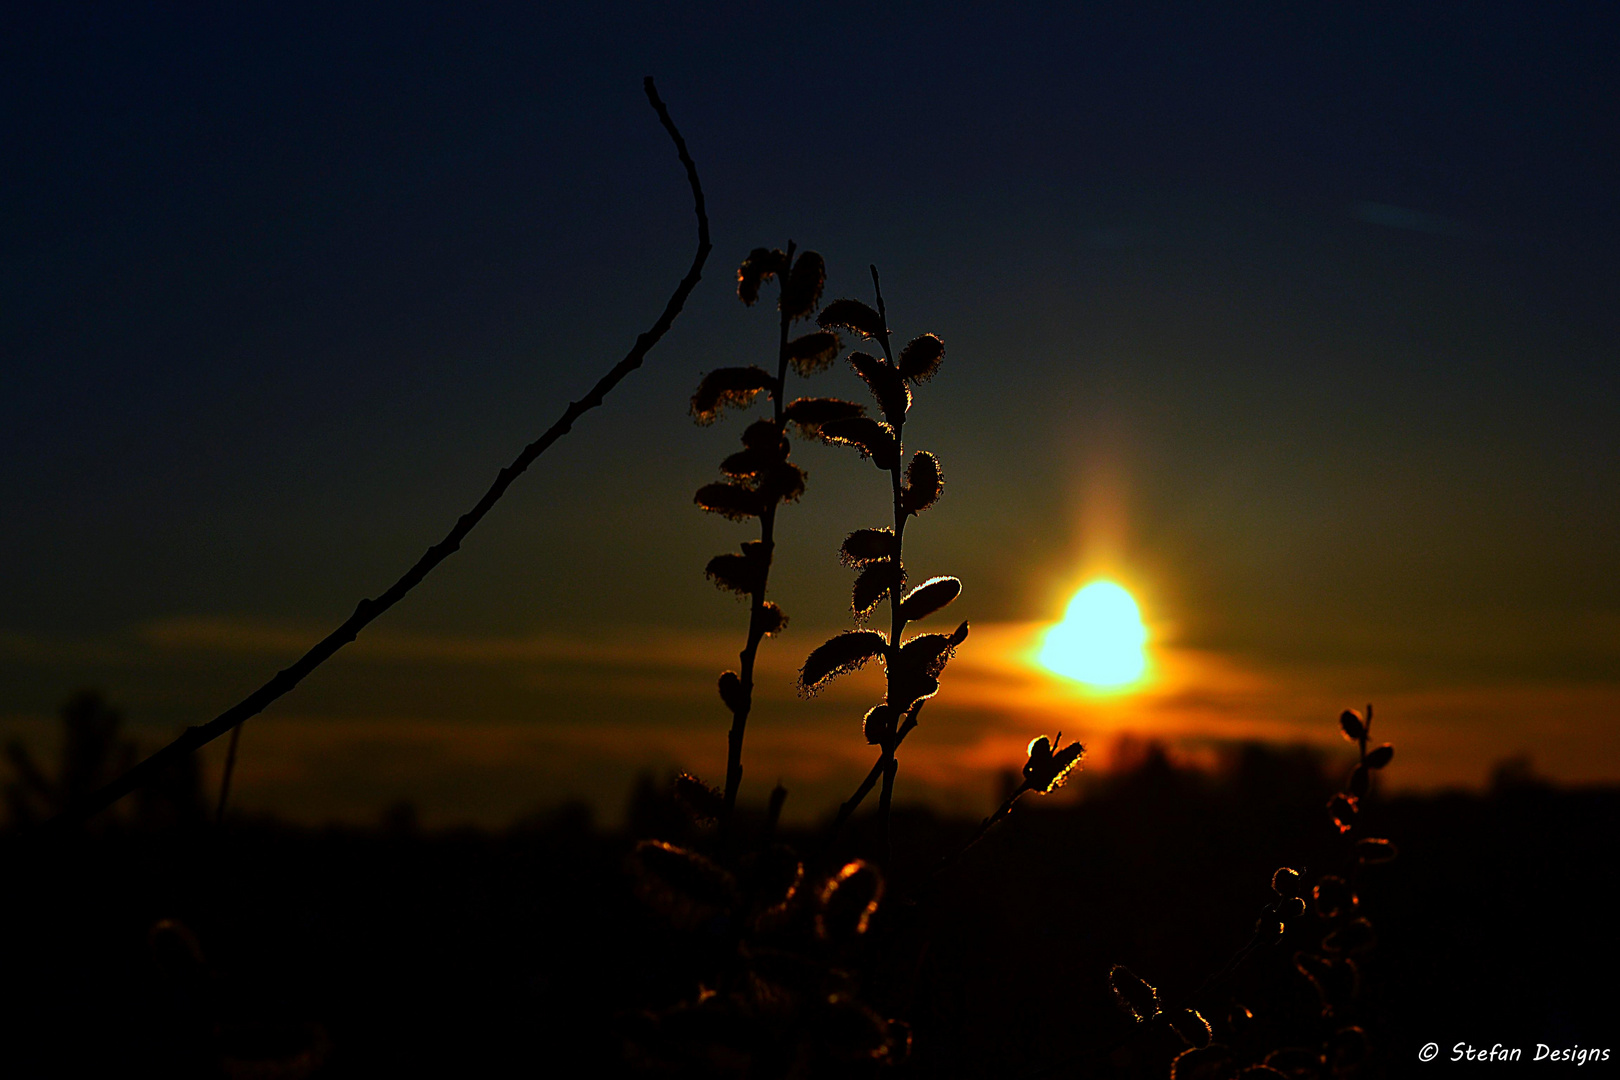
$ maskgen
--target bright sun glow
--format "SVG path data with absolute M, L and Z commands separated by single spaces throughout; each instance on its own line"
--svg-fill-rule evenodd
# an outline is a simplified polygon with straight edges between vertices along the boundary
M 1049 631 L 1037 660 L 1045 667 L 1057 673 L 1096 687 L 1118 687 L 1138 680 L 1144 672 L 1146 633 L 1136 602 L 1124 588 L 1110 581 L 1094 581 L 1080 590 L 1068 606 L 1063 620 Z

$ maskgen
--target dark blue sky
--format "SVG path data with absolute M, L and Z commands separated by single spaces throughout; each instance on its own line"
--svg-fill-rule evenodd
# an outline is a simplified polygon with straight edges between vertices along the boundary
M 1055 616 L 1107 495 L 1114 554 L 1188 643 L 1283 661 L 1330 656 L 1466 674 L 1610 679 L 1620 647 L 1616 352 L 1620 345 L 1616 18 L 1612 5 L 1363 4 L 1337 11 L 1294 5 L 1056 5 L 972 14 L 932 5 L 281 5 L 9 5 L 0 16 L 0 432 L 0 631 L 15 641 L 88 641 L 182 615 L 327 623 L 385 585 L 652 319 L 691 255 L 692 217 L 682 175 L 640 89 L 651 73 L 690 143 L 709 196 L 717 250 L 687 312 L 651 362 L 522 483 L 459 556 L 390 619 L 428 630 L 519 632 L 584 625 L 731 625 L 739 611 L 701 580 L 702 562 L 743 535 L 689 505 L 737 428 L 693 429 L 683 404 L 700 372 L 769 351 L 771 317 L 737 304 L 729 279 L 749 247 L 795 240 L 827 255 L 830 295 L 867 292 L 866 263 L 880 263 L 900 332 L 939 331 L 950 351 L 907 433 L 943 456 L 950 493 L 915 541 L 926 571 L 959 573 L 975 618 Z M 808 510 L 787 525 L 782 602 L 810 627 L 838 624 L 845 582 L 832 547 L 883 499 L 853 462 L 810 446 Z M 64 662 L 45 672 L 13 649 L 0 709 L 38 711 L 88 676 Z M 856 394 L 844 372 L 810 392 Z

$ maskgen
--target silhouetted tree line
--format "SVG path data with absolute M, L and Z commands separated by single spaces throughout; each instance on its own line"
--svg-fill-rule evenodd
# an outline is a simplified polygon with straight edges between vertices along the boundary
M 35 826 L 50 819 L 128 770 L 139 759 L 137 743 L 124 734 L 125 717 L 96 691 L 83 691 L 70 698 L 60 709 L 60 744 L 54 769 L 38 759 L 23 741 L 13 738 L 4 749 L 12 776 L 4 785 L 5 804 L 13 826 Z M 114 812 L 95 820 L 98 829 L 126 825 L 144 828 L 171 826 L 196 827 L 205 821 L 205 801 L 197 758 L 190 755 L 175 760 L 137 793 L 125 813 Z
M 631 790 L 623 827 L 604 831 L 578 803 L 537 810 L 501 832 L 424 830 L 397 807 L 370 827 L 303 828 L 243 815 L 220 831 L 203 812 L 99 829 L 45 855 L 14 825 L 0 834 L 4 879 L 0 963 L 0 1070 L 9 1075 L 321 1076 L 542 1074 L 584 1060 L 601 1076 L 643 1065 L 649 1010 L 679 1003 L 693 971 L 715 962 L 713 938 L 675 925 L 636 896 L 625 862 L 642 839 L 697 846 L 717 833 L 694 820 L 668 778 L 646 777 Z M 1207 772 L 1182 766 L 1148 742 L 1129 769 L 1088 776 L 1078 803 L 1030 806 L 1000 823 L 946 873 L 923 920 L 901 899 L 879 906 L 861 939 L 862 1002 L 908 1023 L 911 1056 L 889 1067 L 896 1075 L 963 1077 L 1084 1076 L 1163 1077 L 1178 1037 L 1132 1020 L 1116 1006 L 1107 973 L 1117 963 L 1149 977 L 1164 1004 L 1185 997 L 1247 942 L 1277 866 L 1323 868 L 1339 836 L 1322 809 L 1349 773 L 1311 749 L 1235 744 Z M 1362 966 L 1356 1004 L 1370 1044 L 1366 1075 L 1403 1075 L 1422 1042 L 1473 1033 L 1572 1044 L 1605 1030 L 1607 1003 L 1581 977 L 1615 961 L 1613 942 L 1582 930 L 1603 926 L 1616 871 L 1591 845 L 1620 826 L 1620 792 L 1555 789 L 1519 762 L 1488 793 L 1366 799 L 1358 810 L 1404 849 L 1361 900 L 1380 938 Z M 1298 926 L 1244 967 L 1234 988 L 1267 1036 L 1284 1022 L 1316 1023 L 1322 997 L 1291 959 L 1313 936 Z M 891 820 L 897 882 L 924 876 L 981 826 L 897 802 Z M 872 857 L 883 843 L 875 814 L 851 818 L 837 858 Z M 831 819 L 810 828 L 777 827 L 784 846 L 813 850 Z M 761 830 L 766 808 L 745 806 L 738 833 Z M 724 1076 L 725 1055 L 704 1068 Z

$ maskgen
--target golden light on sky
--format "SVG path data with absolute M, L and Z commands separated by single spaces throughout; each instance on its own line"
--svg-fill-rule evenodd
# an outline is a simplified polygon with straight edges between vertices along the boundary
M 1145 648 L 1147 635 L 1137 603 L 1123 587 L 1111 581 L 1099 580 L 1086 584 L 1069 603 L 1062 621 L 1047 633 L 1037 661 L 1051 671 L 1097 688 L 1118 689 L 1140 680 L 1146 668 Z

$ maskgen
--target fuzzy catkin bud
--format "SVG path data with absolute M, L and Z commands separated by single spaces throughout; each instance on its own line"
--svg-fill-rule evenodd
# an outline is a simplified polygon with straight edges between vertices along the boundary
M 942 340 L 934 334 L 924 334 L 909 342 L 902 351 L 897 363 L 899 374 L 914 382 L 925 382 L 936 374 L 943 358 L 944 348 Z
M 901 618 L 907 621 L 916 621 L 938 612 L 955 600 L 960 593 L 962 588 L 960 580 L 950 576 L 938 576 L 930 579 L 906 594 L 901 603 Z
M 1161 1008 L 1156 989 L 1125 966 L 1116 964 L 1110 970 L 1108 977 L 1109 985 L 1120 1008 L 1139 1023 L 1160 1014 Z
M 850 299 L 839 299 L 831 302 L 822 309 L 817 320 L 821 327 L 829 329 L 840 327 L 849 329 L 866 337 L 879 338 L 884 334 L 883 320 L 876 311 L 861 301 Z
M 1298 897 L 1303 895 L 1303 880 L 1298 871 L 1288 867 L 1282 867 L 1275 872 L 1272 879 L 1271 886 L 1274 892 L 1283 897 Z
M 871 660 L 883 654 L 887 644 L 884 636 L 872 630 L 846 631 L 830 639 L 814 650 L 806 660 L 800 672 L 800 689 L 803 694 L 813 694 L 839 675 L 855 670 Z

